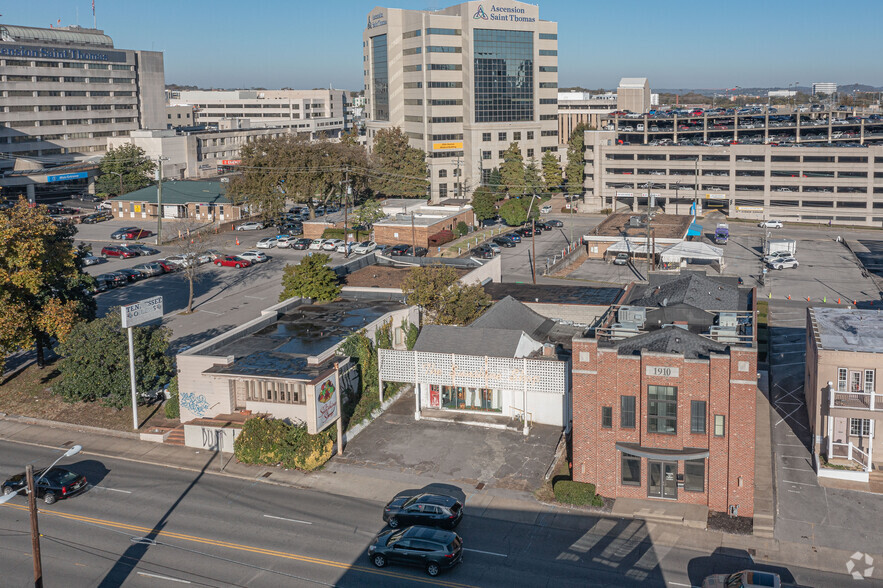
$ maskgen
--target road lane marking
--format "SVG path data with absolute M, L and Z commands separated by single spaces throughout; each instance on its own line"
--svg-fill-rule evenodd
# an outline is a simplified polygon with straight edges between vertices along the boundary
M 192 582 L 182 579 L 166 576 L 155 574 L 143 572 L 138 571 L 137 574 L 142 576 L 165 580 L 182 583 L 191 584 Z
M 312 522 L 300 520 L 281 517 L 270 515 L 266 515 L 265 513 L 264 517 L 274 519 L 282 520 L 292 522 L 300 523 L 310 525 L 314 524 Z
M 89 489 L 95 489 L 111 491 L 129 494 L 132 494 L 132 491 L 125 490 L 106 487 L 103 487 L 95 485 L 91 485 L 90 484 Z
M 463 548 L 463 551 L 466 551 L 480 553 L 490 555 L 507 558 L 508 556 L 509 555 L 485 551 L 476 549 L 468 548 Z
M 817 486 L 817 484 L 807 483 L 796 482 L 794 481 L 783 480 L 784 483 L 799 485 L 813 486 Z
M 347 571 L 353 571 L 411 581 L 417 583 L 457 588 L 478 588 L 471 585 L 433 579 L 424 579 L 420 577 L 407 575 L 402 573 L 302 555 L 201 537 L 125 523 L 101 519 L 59 511 L 50 511 L 39 509 L 39 514 L 121 530 L 168 539 L 176 539 L 240 551 L 339 569 Z M 0 506 L 27 512 L 28 507 L 20 505 L 7 503 Z

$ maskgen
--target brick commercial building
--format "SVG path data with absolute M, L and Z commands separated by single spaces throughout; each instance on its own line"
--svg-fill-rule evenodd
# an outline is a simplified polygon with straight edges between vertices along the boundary
M 676 276 L 651 274 L 649 284 L 635 285 L 626 295 L 627 305 L 611 307 L 611 316 L 587 338 L 573 339 L 573 425 L 572 448 L 574 480 L 593 483 L 601 496 L 675 500 L 684 503 L 705 505 L 712 510 L 753 517 L 757 357 L 754 331 L 755 291 L 737 286 L 735 278 L 711 278 L 698 271 Z
M 172 219 L 189 218 L 200 224 L 211 222 L 220 223 L 238 220 L 245 216 L 239 206 L 233 205 L 225 194 L 225 184 L 220 182 L 198 181 L 169 181 L 162 184 L 162 198 L 163 218 Z M 158 206 L 158 185 L 153 185 L 113 198 L 108 201 L 112 206 L 112 212 L 117 219 L 156 219 Z

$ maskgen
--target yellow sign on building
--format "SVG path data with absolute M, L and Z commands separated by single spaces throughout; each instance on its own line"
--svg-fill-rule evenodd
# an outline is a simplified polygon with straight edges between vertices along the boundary
M 440 142 L 438 143 L 433 143 L 433 150 L 463 149 L 463 142 Z
M 135 206 L 134 204 L 134 212 L 141 212 L 141 205 L 136 204 Z

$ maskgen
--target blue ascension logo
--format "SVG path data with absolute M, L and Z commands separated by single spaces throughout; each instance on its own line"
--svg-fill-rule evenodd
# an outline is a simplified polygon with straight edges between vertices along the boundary
M 480 4 L 477 11 L 473 16 L 473 19 L 479 19 L 488 20 L 488 16 L 487 15 L 484 11 L 482 6 Z

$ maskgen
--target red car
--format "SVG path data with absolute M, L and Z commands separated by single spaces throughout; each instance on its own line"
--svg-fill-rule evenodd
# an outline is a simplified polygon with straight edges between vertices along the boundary
M 153 236 L 155 234 L 149 230 L 140 229 L 136 229 L 131 231 L 127 232 L 122 236 L 123 240 L 136 240 Z
M 160 265 L 166 273 L 174 272 L 176 268 L 172 265 L 167 263 L 163 260 L 156 260 L 156 263 Z
M 236 267 L 236 268 L 249 267 L 252 263 L 245 259 L 236 256 L 228 255 L 224 255 L 215 259 L 214 263 L 219 266 Z
M 126 258 L 135 257 L 137 254 L 131 251 L 126 250 L 118 246 L 104 246 L 101 251 L 101 255 L 105 257 L 111 257 Z

